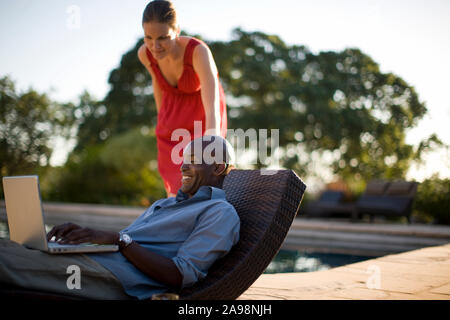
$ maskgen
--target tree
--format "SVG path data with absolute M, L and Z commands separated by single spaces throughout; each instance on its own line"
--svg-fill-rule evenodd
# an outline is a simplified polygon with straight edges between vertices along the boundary
M 59 104 L 50 100 L 46 94 L 40 94 L 32 89 L 22 93 L 16 92 L 14 83 L 8 76 L 0 78 L 0 168 L 2 176 L 30 173 L 42 166 L 48 166 L 51 155 L 53 150 L 49 143 L 53 137 L 59 135 L 68 136 L 73 119 L 71 115 L 72 104 Z
M 216 42 L 210 44 L 227 91 L 233 98 L 234 105 L 230 105 L 231 126 L 243 128 L 280 128 L 280 145 L 284 148 L 283 164 L 304 175 L 315 161 L 326 158 L 333 171 L 349 182 L 366 181 L 373 178 L 403 178 L 411 161 L 421 153 L 405 142 L 406 130 L 415 126 L 427 111 L 414 89 L 398 76 L 381 72 L 377 63 L 358 49 L 347 49 L 340 52 L 322 52 L 313 55 L 305 46 L 288 46 L 279 37 L 257 32 L 245 32 L 237 28 L 234 32 L 234 40 L 228 43 Z M 424 145 L 428 145 L 431 140 L 436 141 L 436 137 L 432 135 Z
M 142 126 L 153 127 L 156 125 L 156 108 L 152 93 L 151 78 L 147 71 L 142 65 L 137 57 L 137 51 L 140 46 L 142 41 L 138 41 L 134 47 L 123 55 L 119 67 L 111 71 L 109 77 L 108 82 L 111 88 L 104 99 L 100 101 L 94 101 L 87 95 L 78 108 L 78 117 L 79 123 L 77 144 L 74 150 L 76 152 L 88 146 L 103 142 L 108 138 L 125 132 L 131 129 Z
M 281 164 L 285 167 L 293 169 L 303 176 L 307 176 L 318 169 L 314 166 L 320 162 L 350 183 L 358 183 L 374 178 L 403 178 L 412 161 L 419 158 L 422 151 L 439 140 L 433 135 L 416 149 L 405 142 L 406 131 L 415 126 L 427 111 L 414 89 L 401 78 L 391 73 L 382 73 L 375 61 L 357 49 L 347 49 L 340 52 L 328 52 L 312 53 L 305 46 L 285 44 L 279 37 L 258 32 L 246 32 L 237 28 L 233 33 L 233 40 L 228 42 L 216 41 L 208 42 L 217 64 L 227 97 L 229 128 L 256 129 L 279 129 L 279 141 L 282 153 Z M 143 42 L 141 38 L 134 47 L 123 56 L 119 67 L 111 72 L 109 79 L 111 90 L 101 104 L 104 112 L 97 116 L 89 115 L 80 120 L 79 137 L 91 137 L 79 139 L 76 150 L 80 150 L 88 144 L 94 144 L 142 125 L 153 127 L 157 123 L 150 77 L 137 58 L 137 50 Z
M 413 207 L 414 209 L 414 214 L 420 218 L 432 221 L 437 224 L 445 224 L 450 225 L 450 179 L 446 178 L 442 179 L 436 174 L 431 177 L 421 182 L 418 188 Z
M 146 127 L 133 129 L 109 139 L 105 142 L 87 146 L 82 150 L 71 153 L 64 167 L 51 170 L 43 182 L 44 188 L 43 195 L 50 200 L 73 202 L 149 206 L 151 202 L 164 197 L 165 193 L 163 184 L 157 171 L 156 152 L 156 140 L 153 131 Z

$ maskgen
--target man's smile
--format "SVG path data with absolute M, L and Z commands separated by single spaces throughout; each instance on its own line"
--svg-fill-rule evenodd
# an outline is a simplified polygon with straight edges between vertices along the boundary
M 192 179 L 192 177 L 187 175 L 182 175 L 182 181 L 183 185 L 185 183 L 189 183 Z

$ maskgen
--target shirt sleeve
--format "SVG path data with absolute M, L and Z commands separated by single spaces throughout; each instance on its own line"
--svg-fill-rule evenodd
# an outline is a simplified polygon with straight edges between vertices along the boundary
M 233 206 L 228 203 L 224 202 L 219 205 L 214 206 L 201 215 L 193 231 L 180 248 L 176 256 L 172 259 L 176 265 L 183 277 L 182 288 L 192 285 L 199 280 L 205 277 L 210 266 L 218 259 L 226 254 L 239 240 L 240 220 Z

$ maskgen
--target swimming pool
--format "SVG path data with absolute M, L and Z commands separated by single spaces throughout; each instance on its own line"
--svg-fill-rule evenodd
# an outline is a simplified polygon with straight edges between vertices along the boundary
M 7 223 L 6 223 L 2 221 L 0 221 L 0 238 L 9 238 L 8 227 L 7 228 Z
M 318 253 L 302 251 L 288 250 L 281 249 L 266 269 L 264 273 L 279 273 L 302 272 L 308 272 L 324 270 L 349 264 L 364 261 L 375 257 L 328 253 Z
M 280 250 L 267 268 L 264 273 L 278 273 L 301 272 L 308 272 L 324 270 L 370 259 L 374 257 L 371 257 L 339 254 L 321 253 L 313 253 L 304 251 L 286 250 Z M 4 222 L 0 222 L 0 238 L 9 238 L 8 225 Z M 46 226 L 48 230 L 50 226 Z

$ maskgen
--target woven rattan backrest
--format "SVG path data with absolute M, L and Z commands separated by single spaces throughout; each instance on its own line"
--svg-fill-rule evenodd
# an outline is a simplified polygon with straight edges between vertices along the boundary
M 183 289 L 180 293 L 180 299 L 236 299 L 262 274 L 279 250 L 296 215 L 306 186 L 292 170 L 280 170 L 268 175 L 259 170 L 234 170 L 226 177 L 223 187 L 226 193 L 227 200 L 234 206 L 241 220 L 240 240 L 224 258 L 220 259 L 209 269 L 207 277 L 191 287 Z

